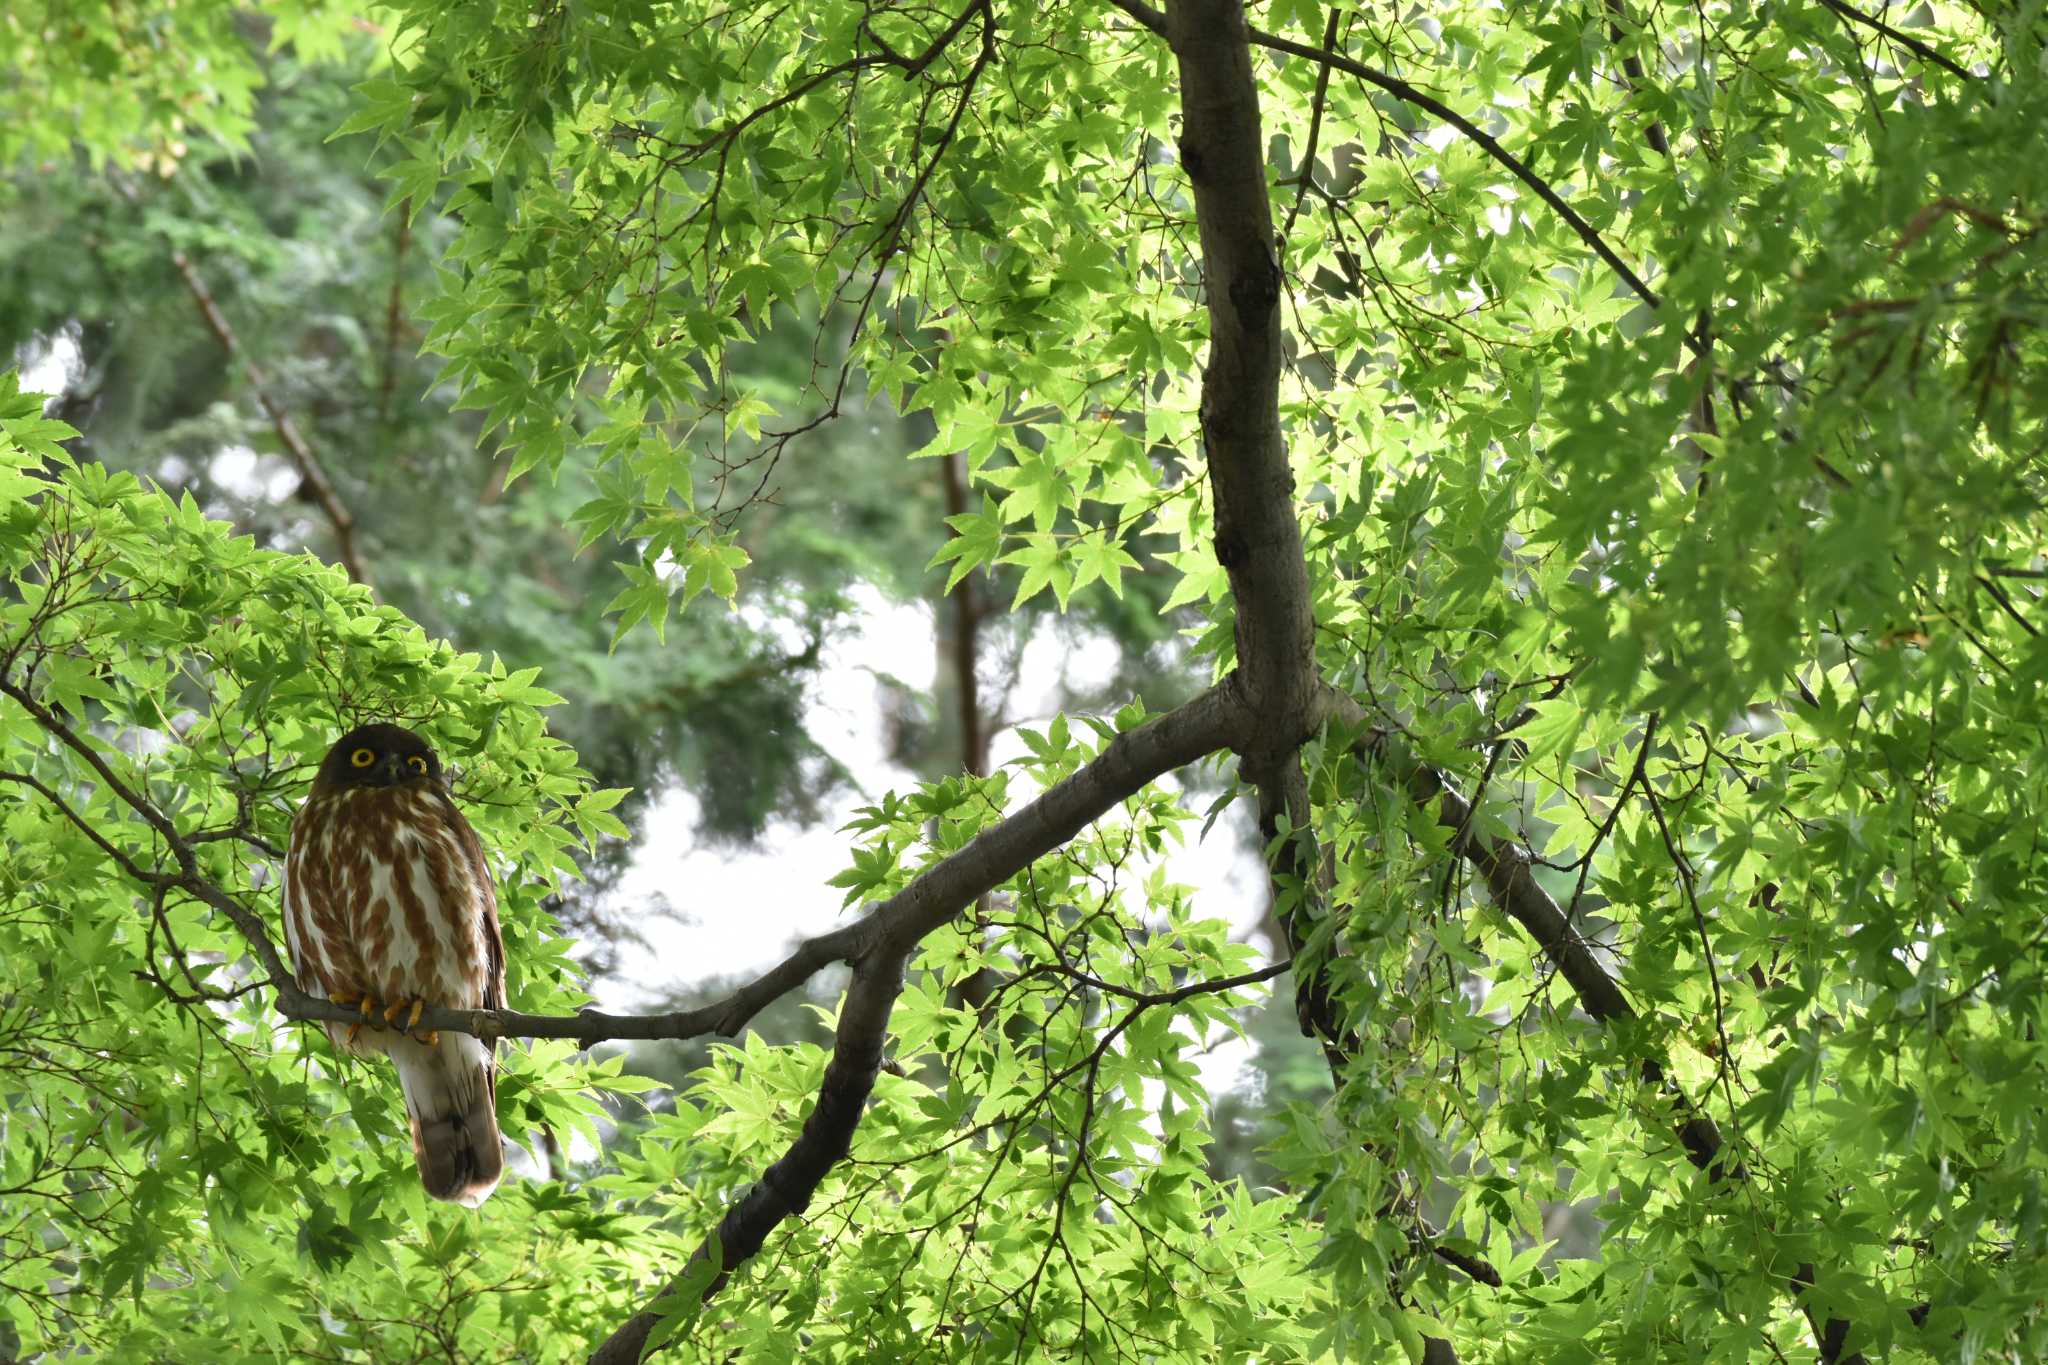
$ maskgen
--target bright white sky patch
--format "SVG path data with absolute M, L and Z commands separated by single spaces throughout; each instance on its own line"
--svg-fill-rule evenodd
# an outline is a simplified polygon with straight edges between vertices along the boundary
M 244 444 L 222 447 L 209 461 L 208 469 L 212 482 L 232 496 L 249 501 L 264 501 L 282 504 L 299 486 L 300 476 L 287 462 L 279 458 L 262 455 Z
M 23 347 L 18 354 L 20 391 L 26 393 L 58 394 L 64 392 L 82 368 L 82 353 L 78 342 L 76 325 L 72 324 L 47 337 L 42 337 Z

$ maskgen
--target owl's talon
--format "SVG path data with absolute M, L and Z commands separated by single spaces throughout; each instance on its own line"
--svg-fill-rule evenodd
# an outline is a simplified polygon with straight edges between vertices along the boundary
M 382 1011 L 385 1025 L 407 1035 L 423 1041 L 429 1041 L 415 1031 L 428 1005 L 424 998 L 408 1001 L 401 999 Z M 401 1016 L 405 1016 L 405 1023 L 399 1022 Z
M 424 999 L 413 1002 L 412 1010 L 403 1031 L 408 1035 L 428 1047 L 437 1046 L 439 1041 L 439 1030 L 429 1030 L 423 1033 L 415 1032 L 426 1007 Z
M 344 1043 L 352 1046 L 365 1027 L 381 1030 L 390 1028 L 429 1046 L 438 1045 L 439 1031 L 415 1032 L 429 1005 L 424 998 L 409 1000 L 401 999 L 387 1006 L 366 992 L 345 991 L 328 996 L 332 1003 L 356 1009 L 361 1017 L 350 1023 Z
M 353 1045 L 365 1026 L 377 1029 L 383 1028 L 387 1020 L 405 1007 L 401 1004 L 393 1007 L 387 1014 L 377 1000 L 368 993 L 350 990 L 331 994 L 328 998 L 332 1003 L 348 1008 L 354 1008 L 359 1015 L 348 1027 L 344 1045 Z M 385 1020 L 379 1020 L 379 1014 L 385 1014 Z

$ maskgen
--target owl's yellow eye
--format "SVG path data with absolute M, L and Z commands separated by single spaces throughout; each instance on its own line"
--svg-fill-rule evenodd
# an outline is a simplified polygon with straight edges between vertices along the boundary
M 374 764 L 376 757 L 375 752 L 368 748 L 358 748 L 350 755 L 350 763 L 357 768 L 368 768 Z
M 421 776 L 426 776 L 428 772 L 428 765 L 425 757 L 414 755 L 408 758 L 407 763 L 413 772 Z

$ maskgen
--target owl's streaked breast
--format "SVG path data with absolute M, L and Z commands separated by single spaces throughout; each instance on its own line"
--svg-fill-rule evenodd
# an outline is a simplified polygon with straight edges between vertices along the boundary
M 295 824 L 286 871 L 286 930 L 303 985 L 324 991 L 367 991 L 379 999 L 422 998 L 460 1008 L 482 1003 L 489 955 L 485 946 L 486 896 L 441 796 L 429 788 L 410 785 L 392 788 L 360 787 L 310 798 Z

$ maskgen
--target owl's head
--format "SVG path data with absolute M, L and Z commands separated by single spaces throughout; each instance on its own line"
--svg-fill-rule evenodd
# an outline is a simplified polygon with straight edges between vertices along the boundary
M 443 770 L 433 750 L 422 737 L 397 725 L 379 723 L 357 727 L 346 734 L 329 750 L 315 779 L 315 791 L 342 790 L 357 787 L 391 787 L 422 781 L 440 784 Z

